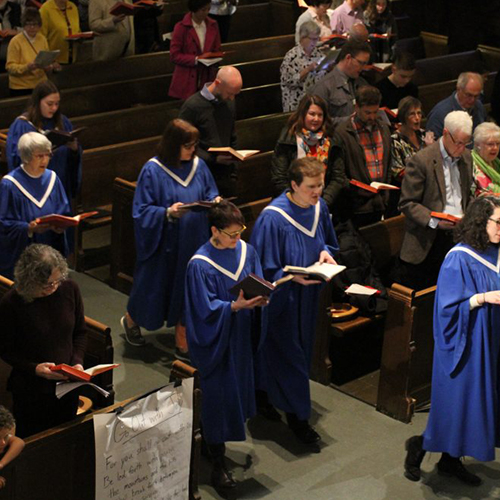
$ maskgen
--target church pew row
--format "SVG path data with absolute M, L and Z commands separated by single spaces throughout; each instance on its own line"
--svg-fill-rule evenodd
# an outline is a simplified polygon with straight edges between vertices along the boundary
M 95 460 L 93 415 L 112 413 L 138 398 L 134 397 L 80 417 L 70 422 L 27 438 L 24 451 L 1 472 L 6 479 L 6 487 L 0 490 L 0 500 L 34 499 L 39 500 L 67 499 L 76 500 L 95 500 Z M 193 377 L 195 381 L 193 395 L 193 435 L 191 445 L 191 463 L 189 479 L 189 500 L 200 500 L 198 484 L 200 453 L 201 444 L 200 421 L 201 392 L 196 370 L 178 361 L 174 361 L 171 374 L 172 380 L 180 380 Z
M 84 367 L 87 368 L 100 364 L 109 364 L 113 363 L 114 352 L 111 335 L 111 329 L 107 326 L 88 317 L 85 317 L 87 330 L 87 343 L 85 351 L 84 363 Z M 113 386 L 113 371 L 111 370 L 102 374 L 95 378 L 95 383 L 110 393 L 110 397 L 106 398 L 94 390 L 88 393 L 96 408 L 102 408 L 114 403 L 115 392 Z M 11 370 L 10 366 L 0 360 L 0 404 L 10 406 L 11 394 L 6 392 L 6 382 Z M 14 282 L 0 275 L 0 299 L 12 286 Z

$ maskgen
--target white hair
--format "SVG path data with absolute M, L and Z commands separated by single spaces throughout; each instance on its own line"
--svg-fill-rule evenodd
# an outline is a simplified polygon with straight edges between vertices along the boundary
M 29 132 L 22 135 L 18 142 L 18 153 L 23 163 L 31 162 L 35 151 L 46 152 L 51 152 L 52 146 L 51 142 L 43 134 L 36 132 Z
M 500 142 L 500 127 L 492 122 L 484 122 L 476 127 L 474 131 L 474 142 L 476 146 L 483 143 L 487 142 L 489 138 L 494 138 L 495 140 Z
M 299 37 L 301 40 L 310 36 L 311 35 L 319 35 L 321 30 L 319 26 L 316 22 L 312 21 L 309 21 L 302 23 L 299 28 Z
M 452 134 L 460 131 L 468 135 L 472 135 L 473 123 L 472 119 L 468 113 L 464 111 L 452 111 L 445 116 L 444 123 L 444 127 Z

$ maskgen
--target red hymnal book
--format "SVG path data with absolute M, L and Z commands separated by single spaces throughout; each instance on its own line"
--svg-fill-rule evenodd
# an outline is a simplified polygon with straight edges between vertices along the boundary
M 86 370 L 82 370 L 76 369 L 66 364 L 60 364 L 49 368 L 53 371 L 65 375 L 74 380 L 84 381 L 88 382 L 95 376 L 120 366 L 119 364 L 107 364 L 97 365 Z
M 392 110 L 389 108 L 384 106 L 384 107 L 379 108 L 386 113 L 389 118 L 390 119 L 394 121 L 395 120 L 397 120 L 397 113 L 396 113 Z
M 378 193 L 382 190 L 397 190 L 401 188 L 390 184 L 378 182 L 373 182 L 369 184 L 369 185 L 360 181 L 351 178 L 350 183 L 357 187 L 374 193 Z
M 70 41 L 73 40 L 78 40 L 91 39 L 95 36 L 93 31 L 85 31 L 87 32 L 83 32 L 72 34 L 73 35 L 68 35 L 65 39 Z
M 446 220 L 455 224 L 461 221 L 461 217 L 455 216 L 454 215 L 440 212 L 436 212 L 432 211 L 431 213 L 431 217 L 434 217 L 442 220 Z
M 80 221 L 86 218 L 98 214 L 97 210 L 92 212 L 83 213 L 73 217 L 70 217 L 57 214 L 53 214 L 45 216 L 40 217 L 36 219 L 36 224 L 48 224 L 52 226 L 65 229 L 66 228 L 76 226 L 78 225 Z
M 138 9 L 144 8 L 144 5 L 140 5 L 134 4 L 134 5 L 119 1 L 113 5 L 109 12 L 113 16 L 118 16 L 122 15 L 131 16 L 135 15 L 138 11 Z

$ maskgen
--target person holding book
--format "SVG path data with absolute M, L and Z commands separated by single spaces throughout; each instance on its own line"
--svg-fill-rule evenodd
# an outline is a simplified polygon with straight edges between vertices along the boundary
M 436 468 L 441 475 L 453 477 L 470 486 L 481 485 L 481 478 L 467 469 L 460 457 L 470 456 L 479 461 L 495 461 L 495 448 L 499 446 L 498 431 L 500 424 L 498 411 L 499 401 L 498 391 L 500 340 L 497 329 L 500 322 L 500 277 L 499 273 L 500 251 L 500 200 L 495 196 L 484 196 L 472 201 L 455 231 L 456 245 L 448 252 L 439 272 L 434 309 L 434 348 L 432 378 L 431 407 L 427 425 L 423 434 L 411 437 L 406 443 L 405 476 L 412 481 L 418 481 L 421 476 L 420 466 L 426 452 L 438 452 L 442 454 Z
M 262 278 L 262 270 L 258 256 L 253 247 L 241 240 L 241 235 L 246 228 L 243 216 L 238 208 L 230 202 L 223 200 L 210 209 L 208 214 L 211 236 L 193 255 L 187 267 L 186 278 L 186 320 L 187 338 L 192 362 L 200 374 L 200 383 L 203 395 L 201 415 L 203 436 L 213 463 L 212 482 L 216 490 L 234 490 L 236 484 L 226 466 L 224 458 L 226 441 L 245 441 L 245 421 L 256 413 L 255 403 L 252 326 L 254 319 L 253 310 L 257 307 L 267 305 L 267 299 L 261 295 L 251 298 L 245 297 L 242 289 L 238 295 L 232 295 L 230 289 L 252 272 Z
M 364 14 L 364 20 L 370 35 L 375 35 L 372 40 L 372 46 L 378 62 L 385 62 L 391 60 L 391 50 L 397 38 L 397 25 L 394 17 L 391 11 L 388 0 L 370 0 Z M 377 38 L 376 35 L 387 35 L 387 39 Z
M 2 470 L 18 456 L 23 451 L 25 444 L 22 439 L 15 435 L 16 429 L 16 423 L 14 418 L 10 411 L 3 406 L 0 406 L 0 471 Z M 0 476 L 0 490 L 6 486 L 6 479 L 2 476 Z
M 201 89 L 208 82 L 213 81 L 217 71 L 217 64 L 206 65 L 202 54 L 221 52 L 221 42 L 217 22 L 208 16 L 211 5 L 211 0 L 188 0 L 189 11 L 180 22 L 175 25 L 170 46 L 170 57 L 175 66 L 168 95 L 175 98 L 186 99 Z
M 133 202 L 133 213 L 137 259 L 134 274 L 134 281 L 126 312 L 121 321 L 128 343 L 135 346 L 144 346 L 145 341 L 141 333 L 141 327 L 155 331 L 166 323 L 168 327 L 175 327 L 176 355 L 185 359 L 188 357 L 185 329 L 184 302 L 184 288 L 186 267 L 192 255 L 209 236 L 206 211 L 183 210 L 182 205 L 198 201 L 212 201 L 220 199 L 214 179 L 204 161 L 195 155 L 199 134 L 196 128 L 181 119 L 175 119 L 167 124 L 158 148 L 158 154 L 145 164 L 139 176 Z
M 25 249 L 17 261 L 14 272 L 15 287 L 5 294 L 0 303 L 0 320 L 2 327 L 0 338 L 0 357 L 13 368 L 8 381 L 8 388 L 13 397 L 13 411 L 18 435 L 23 438 L 71 420 L 76 416 L 78 405 L 78 390 L 71 391 L 60 399 L 55 396 L 56 382 L 67 380 L 65 376 L 52 371 L 52 367 L 62 362 L 82 370 L 86 338 L 86 328 L 82 298 L 77 284 L 68 278 L 68 266 L 63 256 L 50 246 L 34 243 Z
M 46 224 L 37 222 L 37 218 L 51 214 L 70 215 L 71 209 L 63 186 L 56 173 L 47 169 L 51 153 L 51 144 L 45 136 L 37 132 L 28 132 L 19 139 L 18 150 L 22 164 L 0 180 L 0 274 L 10 279 L 13 275 L 14 264 L 25 248 L 32 243 L 42 243 L 52 246 L 65 255 L 68 255 L 69 245 L 68 238 L 62 229 Z
M 474 148 L 472 152 L 473 170 L 473 177 L 472 192 L 475 197 L 487 195 L 500 195 L 500 161 L 498 158 L 500 147 L 500 127 L 492 122 L 486 122 L 479 125 L 474 131 Z
M 301 40 L 300 30 L 302 25 L 307 22 L 313 22 L 319 27 L 319 39 L 331 36 L 332 32 L 328 10 L 330 8 L 331 2 L 324 0 L 307 0 L 308 9 L 301 14 L 297 20 L 295 27 L 295 40 L 296 44 L 299 44 Z
M 9 128 L 6 144 L 6 153 L 9 172 L 12 171 L 21 165 L 22 160 L 18 151 L 18 141 L 23 134 L 34 131 L 42 133 L 53 130 L 65 132 L 71 132 L 73 127 L 70 121 L 60 110 L 60 92 L 52 82 L 47 80 L 40 83 L 35 87 L 26 111 L 15 120 Z M 69 201 L 77 196 L 80 188 L 82 171 L 82 149 L 76 138 L 65 144 L 53 149 L 50 156 L 48 168 L 56 172 L 65 189 Z
M 330 208 L 346 183 L 344 169 L 334 171 L 335 164 L 331 146 L 332 124 L 328 114 L 326 102 L 319 96 L 304 96 L 295 112 L 290 118 L 282 131 L 275 147 L 271 162 L 271 177 L 276 195 L 281 194 L 284 190 L 289 188 L 289 170 L 292 163 L 296 158 L 312 157 L 318 160 L 324 165 L 325 185 L 322 195 Z
M 256 359 L 256 386 L 259 391 L 259 407 L 262 414 L 276 420 L 271 404 L 286 413 L 288 425 L 299 441 L 310 445 L 320 440 L 320 436 L 309 424 L 311 405 L 309 385 L 309 374 L 314 341 L 320 282 L 297 274 L 292 280 L 279 286 L 273 293 L 268 307 L 263 310 L 262 345 Z M 266 280 L 274 282 L 284 276 L 283 268 L 288 265 L 306 267 L 316 262 L 335 264 L 333 256 L 338 250 L 338 244 L 327 205 L 321 197 L 324 181 L 324 165 L 315 158 L 298 158 L 291 164 L 289 171 L 289 189 L 276 198 L 261 212 L 252 232 L 251 242 L 259 255 Z M 262 394 L 267 393 L 269 404 Z

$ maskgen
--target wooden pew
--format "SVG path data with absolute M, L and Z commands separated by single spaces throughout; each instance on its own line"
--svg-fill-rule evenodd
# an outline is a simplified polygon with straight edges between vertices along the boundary
M 109 364 L 113 363 L 114 352 L 111 335 L 111 329 L 107 326 L 86 316 L 85 318 L 87 330 L 87 343 L 84 360 L 84 365 L 86 368 L 100 364 Z M 110 393 L 110 397 L 106 398 L 97 392 L 92 390 L 89 394 L 94 403 L 94 407 L 102 408 L 114 403 L 115 394 L 113 383 L 113 371 L 111 370 L 102 374 L 95 378 L 95 383 Z M 10 393 L 4 392 L 7 380 L 11 370 L 10 366 L 0 360 L 0 398 L 3 404 L 10 406 L 11 397 Z M 12 286 L 14 282 L 0 275 L 0 299 Z
M 26 440 L 26 445 L 23 451 L 1 474 L 7 479 L 6 487 L 0 490 L 0 500 L 19 500 L 23 499 L 50 500 L 57 499 L 80 500 L 95 500 L 95 460 L 93 416 L 98 414 L 111 413 L 138 398 L 131 398 L 121 402 L 78 418 L 71 422 L 32 436 Z M 201 393 L 196 370 L 175 360 L 171 369 L 174 380 L 194 377 L 193 408 L 193 434 L 191 446 L 191 462 L 189 482 L 189 500 L 201 500 L 198 488 L 199 464 L 201 442 L 200 425 Z

